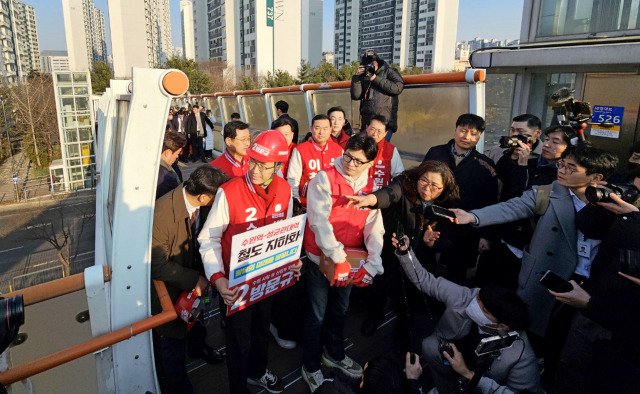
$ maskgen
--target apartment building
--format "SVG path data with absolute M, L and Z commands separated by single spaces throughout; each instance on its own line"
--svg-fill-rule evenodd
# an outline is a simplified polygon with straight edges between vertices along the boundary
M 335 11 L 335 37 L 334 41 L 335 63 L 338 67 L 355 61 L 359 62 L 366 49 L 372 48 L 385 62 L 397 64 L 400 68 L 417 67 L 436 72 L 451 71 L 454 67 L 455 45 L 455 34 L 450 33 L 457 31 L 458 7 L 459 0 L 336 0 Z
M 181 0 L 180 3 L 181 25 L 182 35 L 182 44 L 184 56 L 185 59 L 195 59 L 194 25 L 194 15 L 193 4 L 191 0 Z
M 17 37 L 21 65 L 22 71 L 24 75 L 28 74 L 31 70 L 41 70 L 40 55 L 34 7 L 19 1 L 13 0 L 14 23 L 15 27 L 14 33 Z
M 107 48 L 105 27 L 104 12 L 95 6 L 93 0 L 62 0 L 67 48 L 70 68 L 74 71 L 91 71 L 93 63 L 100 61 L 107 62 Z
M 66 51 L 52 51 L 42 51 L 40 55 L 42 71 L 44 73 L 52 74 L 59 71 L 70 71 L 70 65 L 69 58 Z
M 302 59 L 316 66 L 322 59 L 322 0 L 270 0 L 266 1 L 246 0 L 193 0 L 194 16 L 194 36 L 196 60 L 211 59 L 223 61 L 239 69 L 255 72 L 261 75 L 280 69 L 296 75 Z
M 169 0 L 142 0 L 138 1 L 116 0 L 109 0 L 109 18 L 112 48 L 114 74 L 116 78 L 125 78 L 130 77 L 132 67 L 156 67 L 164 64 L 173 54 Z
M 41 70 L 40 58 L 34 8 L 17 0 L 0 0 L 0 76 L 2 84 L 12 84 L 23 80 L 31 70 Z

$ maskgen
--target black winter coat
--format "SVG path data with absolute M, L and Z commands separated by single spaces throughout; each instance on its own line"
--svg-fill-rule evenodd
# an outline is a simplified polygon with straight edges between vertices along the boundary
M 350 91 L 352 100 L 361 100 L 360 113 L 362 120 L 361 127 L 367 124 L 374 115 L 383 115 L 388 121 L 388 130 L 397 131 L 397 125 L 398 95 L 404 90 L 404 83 L 402 78 L 396 70 L 389 67 L 383 60 L 379 60 L 379 66 L 374 81 L 371 81 L 363 75 L 354 75 L 352 78 Z

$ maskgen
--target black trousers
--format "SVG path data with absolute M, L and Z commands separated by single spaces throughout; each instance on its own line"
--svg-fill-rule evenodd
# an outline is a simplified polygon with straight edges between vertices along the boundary
M 304 320 L 300 316 L 304 316 L 306 304 L 307 294 L 305 284 L 305 275 L 303 274 L 297 283 L 273 296 L 273 304 L 271 314 L 271 323 L 275 326 L 278 331 L 278 336 L 282 339 L 298 342 L 302 339 Z
M 199 137 L 194 133 L 188 135 L 188 143 L 191 148 L 191 160 L 196 161 L 204 158 L 204 150 L 203 137 Z
M 159 337 L 164 374 L 170 386 L 171 393 L 184 393 L 188 394 L 193 393 L 193 388 L 188 378 L 185 360 L 186 344 L 186 339 L 180 339 L 164 337 Z
M 239 393 L 245 394 L 249 392 L 247 388 L 247 377 L 258 378 L 263 376 L 266 371 L 268 354 L 269 330 L 271 309 L 274 297 L 270 297 L 226 317 L 226 355 L 230 393 L 234 394 Z

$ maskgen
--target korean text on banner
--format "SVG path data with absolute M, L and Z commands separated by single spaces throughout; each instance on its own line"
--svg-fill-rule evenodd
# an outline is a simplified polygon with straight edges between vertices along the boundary
M 232 241 L 229 280 L 229 289 L 239 288 L 239 296 L 235 303 L 228 307 L 228 314 L 233 314 L 294 284 L 293 272 L 289 268 L 299 260 L 301 251 L 303 235 L 306 219 L 306 215 L 301 215 L 243 233 L 234 235 Z

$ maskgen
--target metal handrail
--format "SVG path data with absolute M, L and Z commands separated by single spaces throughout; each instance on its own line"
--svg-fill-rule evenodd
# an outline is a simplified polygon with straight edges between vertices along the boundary
M 35 360 L 0 373 L 0 382 L 6 386 L 71 361 L 130 338 L 134 336 L 162 325 L 177 318 L 177 314 L 166 289 L 164 282 L 154 280 L 153 282 L 162 307 L 161 313 L 139 321 L 115 331 L 108 333 Z M 5 297 L 12 297 L 22 293 L 25 306 L 30 305 L 84 289 L 84 272 L 71 276 L 18 291 L 6 294 Z M 104 266 L 104 280 L 109 281 L 111 276 L 109 266 Z

